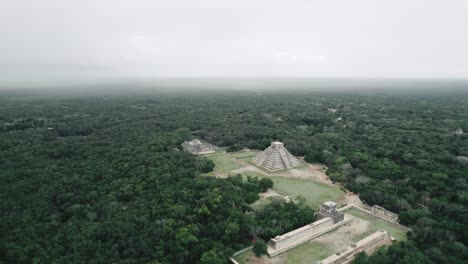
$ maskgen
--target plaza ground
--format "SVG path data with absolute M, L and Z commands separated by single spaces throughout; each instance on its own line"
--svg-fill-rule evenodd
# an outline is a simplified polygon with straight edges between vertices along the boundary
M 326 167 L 319 164 L 310 164 L 306 163 L 302 166 L 294 169 L 271 172 L 258 167 L 250 162 L 259 151 L 248 150 L 232 153 L 228 153 L 223 150 L 219 150 L 215 153 L 204 155 L 215 163 L 214 171 L 204 175 L 224 178 L 238 174 L 254 177 L 267 177 L 273 180 L 274 184 L 273 189 L 260 194 L 260 199 L 250 206 L 255 210 L 261 210 L 275 198 L 292 199 L 296 201 L 302 200 L 314 210 L 318 210 L 321 203 L 331 200 L 337 202 L 339 207 L 346 204 L 354 204 L 365 208 L 357 195 L 346 191 L 338 184 L 332 183 L 326 174 Z M 313 263 L 343 250 L 350 245 L 366 237 L 380 229 L 385 229 L 397 240 L 406 240 L 406 231 L 379 218 L 367 215 L 355 209 L 348 209 L 345 213 L 356 218 L 350 223 L 342 226 L 285 252 L 273 258 L 266 256 L 256 257 L 251 250 L 245 252 L 235 257 L 236 261 L 242 264 L 252 263 L 259 264 Z
M 305 263 L 314 263 L 331 255 L 342 251 L 351 244 L 359 241 L 377 231 L 381 229 L 387 230 L 392 237 L 399 241 L 406 241 L 406 231 L 379 218 L 365 214 L 355 209 L 348 209 L 344 213 L 354 217 L 353 221 L 316 238 L 291 249 L 280 255 L 270 258 L 268 256 L 256 257 L 251 250 L 245 252 L 235 257 L 235 260 L 242 264 L 277 264 L 296 263 L 300 264 Z

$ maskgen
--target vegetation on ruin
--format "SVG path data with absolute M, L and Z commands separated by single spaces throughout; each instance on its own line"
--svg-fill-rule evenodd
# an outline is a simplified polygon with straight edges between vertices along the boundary
M 400 214 L 402 223 L 415 229 L 406 242 L 398 243 L 372 257 L 360 257 L 356 263 L 466 263 L 468 166 L 455 158 L 468 155 L 468 136 L 452 133 L 459 128 L 468 131 L 468 97 L 467 93 L 427 95 L 420 93 L 402 95 L 382 92 L 375 94 L 344 93 L 328 94 L 293 92 L 286 94 L 238 92 L 234 94 L 215 94 L 79 97 L 39 97 L 19 98 L 14 95 L 0 96 L 0 205 L 1 217 L 0 260 L 7 263 L 226 263 L 228 255 L 247 245 L 257 236 L 266 240 L 271 236 L 289 231 L 311 221 L 312 210 L 302 204 L 271 203 L 259 212 L 252 213 L 249 204 L 257 200 L 261 190 L 256 179 L 204 177 L 200 175 L 212 169 L 212 164 L 205 158 L 180 151 L 179 143 L 191 138 L 199 138 L 230 150 L 247 148 L 264 150 L 273 140 L 283 141 L 292 154 L 305 157 L 306 161 L 326 163 L 332 180 L 342 182 L 347 189 L 359 193 L 361 198 L 370 205 L 377 204 Z M 338 108 L 336 113 L 327 112 L 327 108 Z

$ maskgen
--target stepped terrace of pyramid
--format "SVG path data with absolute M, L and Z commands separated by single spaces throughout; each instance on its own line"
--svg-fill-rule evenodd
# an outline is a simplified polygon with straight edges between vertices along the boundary
M 287 169 L 297 167 L 303 165 L 302 161 L 291 154 L 284 146 L 283 142 L 272 142 L 270 146 L 262 152 L 256 155 L 252 162 L 258 166 L 266 169 L 272 171 Z

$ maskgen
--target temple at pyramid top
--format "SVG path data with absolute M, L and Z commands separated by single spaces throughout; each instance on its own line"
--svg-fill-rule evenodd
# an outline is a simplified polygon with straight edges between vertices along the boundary
M 284 146 L 283 142 L 272 142 L 270 146 L 262 152 L 258 153 L 252 161 L 255 164 L 268 170 L 274 171 L 279 170 L 288 169 L 300 166 L 303 164 L 302 161 L 292 155 Z

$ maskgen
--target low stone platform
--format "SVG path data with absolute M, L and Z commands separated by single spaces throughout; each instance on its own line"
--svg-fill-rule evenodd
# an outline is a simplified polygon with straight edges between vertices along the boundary
M 271 258 L 286 251 L 297 246 L 322 235 L 323 234 L 335 229 L 352 221 L 353 221 L 353 217 L 349 215 L 345 215 L 344 219 L 337 223 L 333 223 L 333 219 L 329 217 L 319 220 L 310 224 L 297 229 L 277 237 L 271 239 L 268 244 L 267 253 Z

